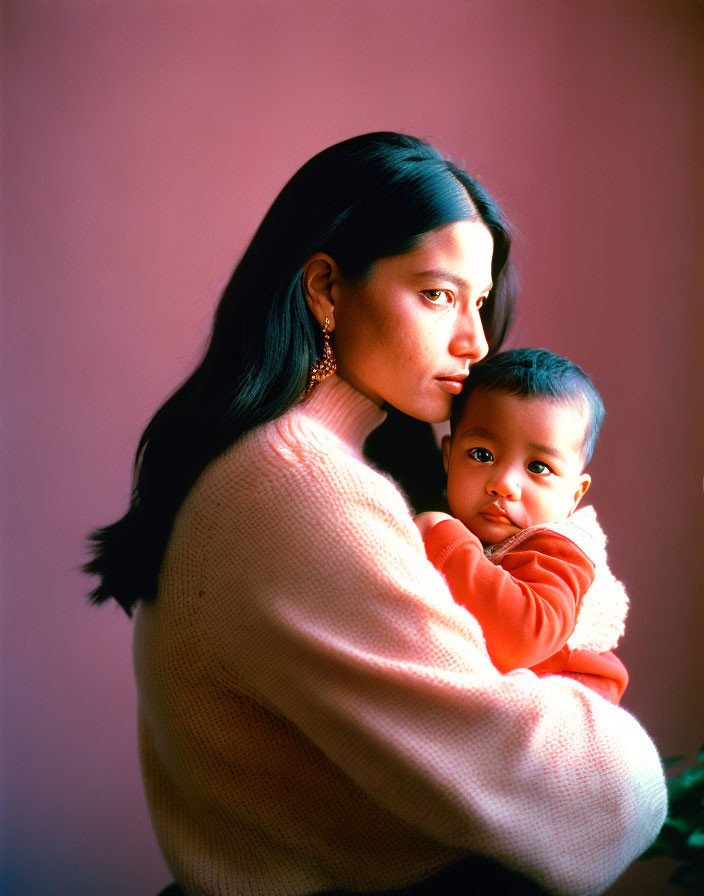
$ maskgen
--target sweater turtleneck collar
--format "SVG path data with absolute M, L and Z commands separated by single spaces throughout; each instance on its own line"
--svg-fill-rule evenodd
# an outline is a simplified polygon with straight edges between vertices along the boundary
M 387 413 L 356 389 L 335 374 L 328 377 L 316 386 L 313 391 L 298 407 L 306 415 L 323 423 L 340 438 L 354 448 L 360 449 L 369 434 L 383 422 Z

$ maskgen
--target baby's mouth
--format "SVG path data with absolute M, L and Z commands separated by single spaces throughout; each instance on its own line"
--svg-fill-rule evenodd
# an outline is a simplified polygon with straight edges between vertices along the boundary
M 481 514 L 490 521 L 518 527 L 508 514 L 505 509 L 498 504 L 492 504 L 481 511 Z

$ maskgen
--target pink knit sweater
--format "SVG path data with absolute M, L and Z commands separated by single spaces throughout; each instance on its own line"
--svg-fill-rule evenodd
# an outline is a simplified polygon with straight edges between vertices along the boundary
M 440 574 L 431 565 L 404 500 L 392 482 L 368 466 L 361 456 L 362 441 L 384 417 L 379 408 L 334 375 L 283 417 L 248 434 L 204 472 L 179 511 L 163 565 L 157 601 L 141 605 L 136 622 L 134 653 L 139 701 L 139 741 L 146 795 L 160 846 L 174 876 L 192 896 L 295 896 L 329 889 L 386 890 L 420 880 L 470 851 L 484 854 L 528 875 L 554 894 L 599 893 L 653 840 L 665 816 L 665 787 L 656 750 L 633 717 L 571 681 L 519 671 L 502 676 L 491 665 L 477 621 L 454 602 Z

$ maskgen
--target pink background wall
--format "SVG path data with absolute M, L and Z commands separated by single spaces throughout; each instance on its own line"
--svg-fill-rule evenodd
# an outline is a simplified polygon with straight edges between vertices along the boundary
M 603 393 L 609 416 L 593 463 L 593 497 L 609 533 L 614 570 L 629 587 L 633 605 L 621 653 L 633 677 L 623 704 L 641 719 L 665 755 L 696 751 L 704 737 L 702 690 L 702 362 L 701 226 L 695 119 L 702 41 L 702 4 L 683 0 L 524 0 L 268 0 L 243 2 L 208 0 L 6 0 L 3 10 L 4 246 L 3 370 L 5 377 L 3 580 L 5 893 L 151 896 L 168 878 L 148 823 L 137 766 L 129 622 L 117 609 L 89 610 L 82 599 L 90 583 L 78 574 L 87 530 L 124 512 L 135 442 L 152 411 L 190 368 L 203 344 L 218 291 L 268 205 L 289 175 L 316 150 L 352 134 L 378 129 L 402 130 L 429 138 L 481 177 L 515 222 L 524 296 L 512 343 L 546 345 L 584 364 Z M 612 893 L 666 894 L 667 862 L 634 867 Z

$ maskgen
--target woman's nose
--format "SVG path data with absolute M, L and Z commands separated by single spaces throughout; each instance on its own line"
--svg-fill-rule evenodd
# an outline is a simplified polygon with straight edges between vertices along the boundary
M 487 492 L 492 495 L 513 500 L 519 499 L 521 495 L 521 491 L 520 478 L 509 468 L 496 465 L 491 467 L 491 474 L 487 480 L 486 485 Z
M 450 348 L 452 353 L 458 357 L 468 358 L 471 364 L 475 363 L 485 357 L 488 352 L 488 343 L 485 336 L 480 314 L 478 308 L 474 306 L 459 317 Z

